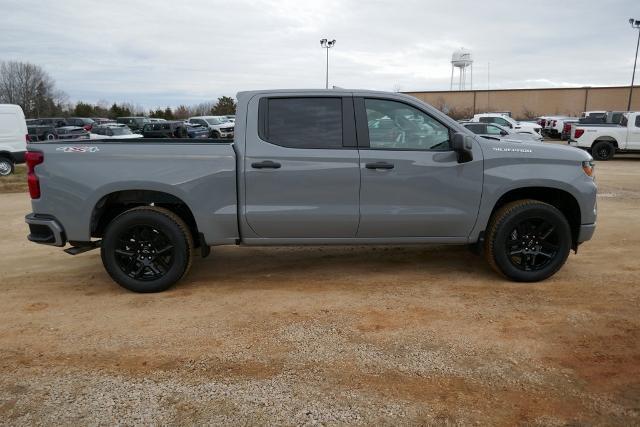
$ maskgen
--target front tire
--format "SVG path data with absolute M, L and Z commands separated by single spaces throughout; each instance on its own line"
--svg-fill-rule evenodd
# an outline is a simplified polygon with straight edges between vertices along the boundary
M 565 263 L 572 245 L 571 229 L 565 216 L 556 208 L 546 203 L 534 200 L 520 200 L 506 204 L 492 216 L 485 241 L 485 253 L 487 260 L 493 269 L 512 280 L 520 282 L 534 282 L 543 280 L 555 274 Z
M 191 265 L 193 250 L 193 241 L 189 229 L 182 219 L 167 209 L 151 206 L 143 206 L 128 210 L 118 216 L 107 226 L 101 246 L 101 257 L 106 270 L 113 280 L 128 290 L 141 293 L 160 292 L 169 288 L 183 277 L 188 271 Z
M 610 160 L 614 157 L 615 151 L 615 146 L 611 143 L 607 141 L 598 141 L 593 145 L 592 150 L 592 155 L 595 160 Z
M 6 157 L 0 157 L 0 176 L 8 176 L 12 174 L 14 172 L 15 168 L 14 162 L 10 159 Z

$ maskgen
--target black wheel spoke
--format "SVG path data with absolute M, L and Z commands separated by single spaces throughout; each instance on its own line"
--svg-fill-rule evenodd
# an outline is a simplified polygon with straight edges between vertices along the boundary
M 117 246 L 114 251 L 116 261 L 122 271 L 130 277 L 143 281 L 152 281 L 161 278 L 170 270 L 174 260 L 174 246 L 168 237 L 161 231 L 154 227 L 147 225 L 134 225 L 127 230 L 119 237 Z
M 136 254 L 134 251 L 121 249 L 116 249 L 115 252 L 116 253 L 130 258 L 135 256 Z
M 158 250 L 156 250 L 156 254 L 159 255 L 169 251 L 173 249 L 175 247 L 172 245 L 168 245 Z
M 507 257 L 511 263 L 517 268 L 524 271 L 537 271 L 543 269 L 554 259 L 560 248 L 559 243 L 559 238 L 555 225 L 545 219 L 532 217 L 523 220 L 516 224 L 506 238 L 505 249 Z

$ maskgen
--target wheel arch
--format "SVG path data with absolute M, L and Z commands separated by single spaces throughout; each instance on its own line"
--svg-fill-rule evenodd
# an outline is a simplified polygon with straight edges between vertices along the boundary
M 113 191 L 103 196 L 94 204 L 91 215 L 90 226 L 91 237 L 102 237 L 107 226 L 115 217 L 132 208 L 140 206 L 155 206 L 162 207 L 171 211 L 183 220 L 189 228 L 196 247 L 198 247 L 201 239 L 197 223 L 193 214 L 187 203 L 181 198 L 173 194 L 158 190 L 136 189 L 123 190 Z
M 511 189 L 500 196 L 494 205 L 490 216 L 489 221 L 501 207 L 508 203 L 519 200 L 530 199 L 550 204 L 562 212 L 569 223 L 571 229 L 572 239 L 572 247 L 575 251 L 577 247 L 577 241 L 581 223 L 581 213 L 580 206 L 576 198 L 569 192 L 565 190 L 553 187 L 535 186 Z

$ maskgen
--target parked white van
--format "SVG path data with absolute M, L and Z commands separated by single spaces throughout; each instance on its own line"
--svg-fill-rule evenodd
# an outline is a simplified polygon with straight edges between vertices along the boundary
M 8 104 L 0 104 L 0 176 L 6 176 L 13 173 L 15 164 L 24 163 L 28 133 L 24 114 L 20 106 Z

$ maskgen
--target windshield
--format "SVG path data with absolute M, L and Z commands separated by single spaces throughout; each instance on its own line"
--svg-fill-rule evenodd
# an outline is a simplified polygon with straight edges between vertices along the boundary
M 113 135 L 128 135 L 132 134 L 131 130 L 127 127 L 112 127 L 111 130 Z
M 208 118 L 204 120 L 210 125 L 217 125 L 225 123 L 226 121 L 219 118 Z

